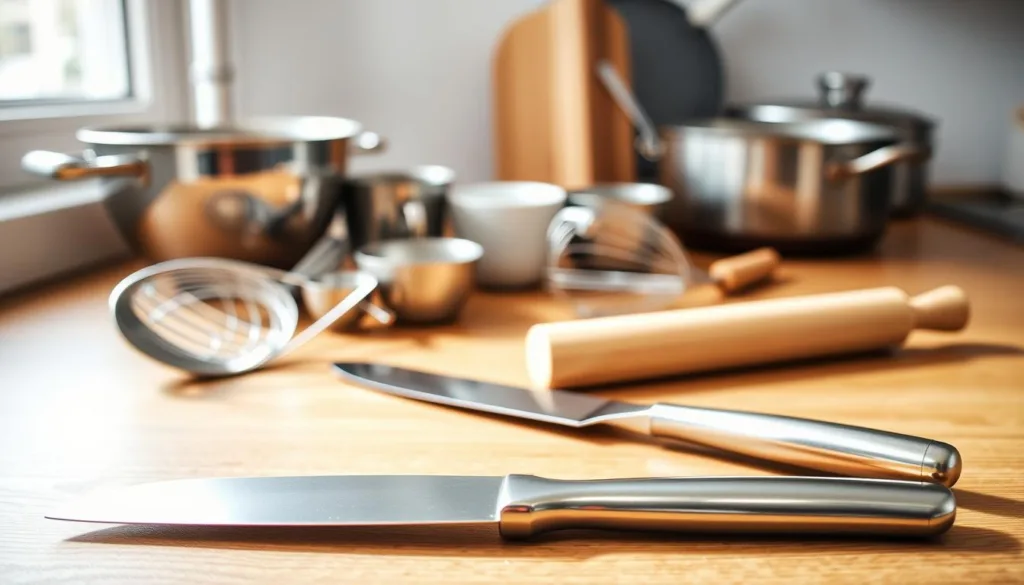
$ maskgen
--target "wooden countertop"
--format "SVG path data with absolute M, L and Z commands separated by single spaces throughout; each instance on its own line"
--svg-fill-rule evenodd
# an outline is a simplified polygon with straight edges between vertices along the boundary
M 945 283 L 962 285 L 972 300 L 972 321 L 963 333 L 915 333 L 896 355 L 829 360 L 643 384 L 597 393 L 634 401 L 668 401 L 817 418 L 935 438 L 957 445 L 965 459 L 964 472 L 955 490 L 960 505 L 956 525 L 939 540 L 922 542 L 810 539 L 766 539 L 575 533 L 524 544 L 502 543 L 494 530 L 398 530 L 262 531 L 161 530 L 48 521 L 42 514 L 59 502 L 95 488 L 152 480 L 209 476 L 373 473 L 486 474 L 528 473 L 558 478 L 774 473 L 683 451 L 668 450 L 601 431 L 569 432 L 399 399 L 343 384 L 327 368 L 331 360 L 373 360 L 511 384 L 526 384 L 522 339 L 529 324 L 566 317 L 565 307 L 538 293 L 475 295 L 458 326 L 357 336 L 323 335 L 279 367 L 231 380 L 197 383 L 140 355 L 121 340 L 108 316 L 106 302 L 111 287 L 138 264 L 116 266 L 0 300 L 0 583 L 447 583 L 466 582 L 806 583 L 810 582 L 1001 583 L 1024 582 L 1024 249 L 931 219 L 895 225 L 876 256 L 826 261 L 785 261 L 780 284 L 755 291 L 756 298 L 896 285 L 914 294 Z M 696 290 L 691 303 L 708 299 Z

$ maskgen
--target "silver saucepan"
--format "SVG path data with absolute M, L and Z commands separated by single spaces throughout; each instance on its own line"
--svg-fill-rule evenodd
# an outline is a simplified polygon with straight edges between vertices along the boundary
M 770 245 L 781 253 L 824 254 L 856 252 L 872 248 L 884 234 L 894 200 L 892 188 L 893 165 L 903 161 L 927 159 L 931 153 L 927 147 L 915 142 L 901 142 L 894 128 L 849 119 L 827 118 L 787 123 L 775 123 L 725 118 L 695 120 L 685 124 L 653 128 L 616 72 L 605 62 L 597 70 L 612 96 L 632 118 L 639 131 L 637 150 L 644 156 L 659 163 L 659 182 L 673 191 L 675 196 L 660 210 L 659 217 L 690 247 L 736 252 Z
M 191 126 L 83 128 L 76 135 L 87 147 L 81 156 L 37 150 L 24 155 L 21 166 L 32 174 L 59 180 L 73 180 L 97 177 L 112 183 L 106 206 L 123 236 L 137 251 L 153 261 L 199 256 L 215 256 L 286 268 L 294 266 L 325 231 L 334 214 L 351 154 L 384 150 L 384 143 L 375 133 L 363 132 L 359 123 L 344 118 L 322 117 L 275 117 L 244 120 L 229 127 L 205 129 Z

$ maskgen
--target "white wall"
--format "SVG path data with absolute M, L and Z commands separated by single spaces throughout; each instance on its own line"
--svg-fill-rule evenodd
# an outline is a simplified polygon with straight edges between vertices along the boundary
M 535 0 L 235 0 L 233 30 L 238 77 L 238 110 L 244 114 L 320 114 L 352 117 L 390 138 L 388 154 L 355 162 L 356 169 L 435 163 L 453 166 L 464 180 L 489 179 L 493 168 L 490 120 L 490 58 L 500 31 L 515 17 L 542 3 Z M 1024 0 L 744 0 L 713 27 L 726 60 L 729 100 L 812 95 L 814 75 L 828 68 L 868 73 L 875 80 L 867 98 L 912 106 L 939 118 L 939 146 L 932 176 L 937 184 L 996 183 L 1012 108 L 1024 104 Z

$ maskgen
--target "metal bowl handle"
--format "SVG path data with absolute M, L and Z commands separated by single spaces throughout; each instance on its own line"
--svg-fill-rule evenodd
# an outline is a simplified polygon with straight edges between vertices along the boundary
M 143 158 L 135 154 L 104 155 L 86 158 L 73 156 L 68 154 L 50 151 L 37 150 L 26 153 L 22 158 L 21 165 L 26 172 L 46 178 L 61 180 L 77 180 L 89 178 L 109 176 L 132 177 L 146 179 L 149 174 L 149 165 Z
M 927 160 L 931 155 L 931 150 L 918 144 L 906 143 L 901 143 L 880 148 L 848 161 L 830 163 L 825 170 L 826 178 L 832 181 L 844 180 L 854 176 L 864 174 L 891 164 L 907 161 L 920 161 Z

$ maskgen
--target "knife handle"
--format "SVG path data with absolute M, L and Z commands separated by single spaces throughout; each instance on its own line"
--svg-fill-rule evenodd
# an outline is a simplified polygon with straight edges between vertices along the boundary
M 813 420 L 738 411 L 708 409 L 656 403 L 649 410 L 651 436 L 673 439 L 722 451 L 829 473 L 857 477 L 929 482 L 952 487 L 961 473 L 961 459 L 956 447 L 942 442 L 878 430 Z
M 952 526 L 956 512 L 955 496 L 947 487 L 928 483 L 848 478 L 767 477 L 726 477 L 658 478 L 564 481 L 525 475 L 510 475 L 504 480 L 498 505 L 500 533 L 506 539 L 522 539 L 546 532 L 563 529 L 590 529 L 761 534 L 846 534 L 925 537 L 941 534 Z

